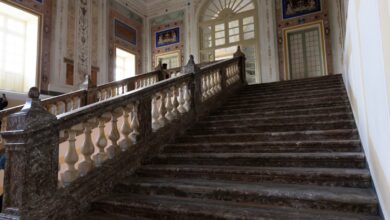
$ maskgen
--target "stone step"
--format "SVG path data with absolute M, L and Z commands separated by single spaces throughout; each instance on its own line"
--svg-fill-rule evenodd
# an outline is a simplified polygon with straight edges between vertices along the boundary
M 356 129 L 339 129 L 335 130 L 329 130 L 309 131 L 311 130 L 303 131 L 274 132 L 260 132 L 227 134 L 216 134 L 194 135 L 186 135 L 177 139 L 177 143 L 213 143 L 217 142 L 219 143 L 226 142 L 224 143 L 237 142 L 260 141 L 271 141 L 294 140 L 322 140 L 326 139 L 331 140 L 339 140 L 358 139 L 359 137 L 358 133 Z
M 233 125 L 254 124 L 258 123 L 262 124 L 266 123 L 270 124 L 272 123 L 279 124 L 277 123 L 304 122 L 320 122 L 346 120 L 353 120 L 353 113 L 339 112 L 341 113 L 317 114 L 291 115 L 283 115 L 279 116 L 271 115 L 272 116 L 265 115 L 255 116 L 251 114 L 247 116 L 243 115 L 241 117 L 229 118 L 225 118 L 221 117 L 217 118 L 213 117 L 209 117 L 205 119 L 198 122 L 195 126 L 213 126 L 222 125 L 226 126 Z
M 300 153 L 298 152 L 306 153 L 313 152 L 311 153 L 320 152 L 360 152 L 362 151 L 360 140 L 339 141 L 320 140 L 318 141 L 295 141 L 291 140 L 285 141 L 259 142 L 240 142 L 218 143 L 176 143 L 170 144 L 164 147 L 164 153 L 216 153 L 220 152 L 229 153 L 284 153 L 291 152 Z
M 95 210 L 88 213 L 79 217 L 73 219 L 76 220 L 150 220 L 152 219 L 138 216 L 132 216 L 124 214 L 116 213 L 112 211 L 106 210 L 108 211 L 102 211 L 106 209 L 100 209 L 99 210 Z
M 320 85 L 316 85 L 302 86 L 301 85 L 293 87 L 285 88 L 286 87 L 270 88 L 261 88 L 249 90 L 245 90 L 245 89 L 240 90 L 236 96 L 241 96 L 257 94 L 269 95 L 272 94 L 284 94 L 290 92 L 299 92 L 316 93 L 313 91 L 332 89 L 338 90 L 343 88 L 343 85 L 339 84 L 324 84 Z
M 352 113 L 352 112 L 349 106 L 343 105 L 338 105 L 340 106 L 328 107 L 322 107 L 314 108 L 300 109 L 294 110 L 296 109 L 286 110 L 276 110 L 278 111 L 270 110 L 265 110 L 261 112 L 243 113 L 234 113 L 220 114 L 222 113 L 216 114 L 212 114 L 201 119 L 204 120 L 209 120 L 218 119 L 216 120 L 234 119 L 240 117 L 241 118 L 268 116 L 268 117 L 273 116 L 271 117 L 280 116 L 297 116 L 315 114 L 329 114 L 348 113 Z
M 301 85 L 299 84 L 308 85 L 314 83 L 336 83 L 343 82 L 342 76 L 340 75 L 334 75 L 330 76 L 326 76 L 316 77 L 301 79 L 293 80 L 289 80 L 274 82 L 258 84 L 249 85 L 244 88 L 248 88 L 269 87 L 281 86 L 296 85 Z
M 316 210 L 309 210 L 262 205 L 244 204 L 232 202 L 190 198 L 163 196 L 154 195 L 148 196 L 125 193 L 116 193 L 105 197 L 93 204 L 93 209 L 98 210 L 102 210 L 106 212 L 113 212 L 135 217 L 141 219 L 146 217 L 155 220 L 169 219 L 212 220 L 235 220 L 239 219 L 252 220 L 311 220 L 315 219 L 328 220 L 379 220 L 380 218 L 363 214 L 345 213 Z
M 272 123 L 266 122 L 262 123 L 255 120 L 253 123 L 244 120 L 241 124 L 238 121 L 235 126 L 232 122 L 226 123 L 219 123 L 213 126 L 202 127 L 202 123 L 193 128 L 187 131 L 187 135 L 194 135 L 217 134 L 226 134 L 245 133 L 272 132 L 302 131 L 309 130 L 323 130 L 346 129 L 356 129 L 355 120 L 322 121 L 314 122 L 286 122 L 288 123 L 280 122 Z
M 347 98 L 347 95 L 345 91 L 341 90 L 336 91 L 332 89 L 332 90 L 327 91 L 323 91 L 312 93 L 287 93 L 282 95 L 278 94 L 265 95 L 261 93 L 257 94 L 253 94 L 245 96 L 235 97 L 236 98 L 231 98 L 226 102 L 229 104 L 245 103 L 250 102 L 257 102 L 261 101 L 261 102 L 278 100 L 282 101 L 286 101 L 294 99 L 306 99 L 310 98 L 329 97 L 340 97 Z
M 321 98 L 316 97 L 316 98 L 305 99 L 281 100 L 275 100 L 264 102 L 260 101 L 256 102 L 245 103 L 233 104 L 224 104 L 223 107 L 225 109 L 234 109 L 249 108 L 265 106 L 278 106 L 282 105 L 282 106 L 294 104 L 299 103 L 311 103 L 309 104 L 321 103 L 325 102 L 332 103 L 348 103 L 348 99 L 345 97 L 346 98 L 338 97 L 319 97 Z
M 241 108 L 226 108 L 222 107 L 222 108 L 216 111 L 215 111 L 213 115 L 237 114 L 248 113 L 254 113 L 274 111 L 295 110 L 304 110 L 309 108 L 336 107 L 342 106 L 349 107 L 349 103 L 343 100 L 334 100 L 330 101 L 318 102 L 294 103 L 288 103 L 290 104 L 281 103 L 277 105 L 263 105 L 251 107 Z
M 250 203 L 268 205 L 277 205 L 281 207 L 288 207 L 293 208 L 336 211 L 362 213 L 369 215 L 378 215 L 378 201 L 374 192 L 370 189 L 353 188 L 343 187 L 330 187 L 314 186 L 308 187 L 304 185 L 265 183 L 260 184 L 235 181 L 221 181 L 197 179 L 192 178 L 188 179 L 170 178 L 130 178 L 115 187 L 115 192 L 122 193 L 133 193 L 149 195 L 159 195 L 203 199 L 218 200 L 245 203 Z
M 355 187 L 358 188 L 367 188 L 371 186 L 371 179 L 369 171 L 365 169 L 313 168 L 289 167 L 255 167 L 233 166 L 218 166 L 196 165 L 146 165 L 137 170 L 137 176 L 140 177 L 167 178 L 191 178 L 215 180 L 219 180 L 238 181 L 260 183 L 266 182 L 290 184 L 302 184 L 326 186 Z
M 242 89 L 244 89 L 244 90 L 263 89 L 269 89 L 269 90 L 277 88 L 283 88 L 287 89 L 297 87 L 297 86 L 304 87 L 311 87 L 325 85 L 343 85 L 343 84 L 342 80 L 335 78 L 331 79 L 325 79 L 316 80 L 318 79 L 313 80 L 303 81 L 296 80 L 296 81 L 292 80 L 279 82 L 275 83 L 266 83 L 256 84 L 250 85 Z
M 337 152 L 327 153 L 323 152 L 319 153 L 314 153 L 165 153 L 161 154 L 152 160 L 151 163 L 155 164 L 176 165 L 218 165 L 241 166 L 284 167 L 311 167 L 334 168 L 365 168 L 366 166 L 364 153 L 358 152 Z
M 263 89 L 256 90 L 250 91 L 241 90 L 236 94 L 231 96 L 228 100 L 237 100 L 241 98 L 245 99 L 248 98 L 257 98 L 255 97 L 269 98 L 273 97 L 275 98 L 284 97 L 289 98 L 287 97 L 301 96 L 316 95 L 324 93 L 337 93 L 343 95 L 347 94 L 345 88 L 342 86 L 330 86 L 332 87 L 318 88 L 319 87 L 303 90 L 288 90 L 290 89 L 274 91 L 270 89 L 269 90 Z

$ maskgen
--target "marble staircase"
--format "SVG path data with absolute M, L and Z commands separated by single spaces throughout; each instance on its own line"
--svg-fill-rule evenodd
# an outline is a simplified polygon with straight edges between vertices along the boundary
M 137 170 L 135 174 L 124 179 L 115 187 L 113 192 L 98 199 L 93 203 L 89 212 L 77 219 L 141 219 L 307 219 L 359 219 L 363 220 L 380 219 L 380 207 L 372 182 L 341 76 L 337 75 L 323 77 L 247 86 L 230 98 L 222 107 L 202 119 L 174 142 L 165 146 L 159 155 L 147 161 Z

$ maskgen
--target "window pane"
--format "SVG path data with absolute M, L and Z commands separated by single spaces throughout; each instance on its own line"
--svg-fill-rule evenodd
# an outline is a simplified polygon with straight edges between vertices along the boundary
M 215 31 L 224 31 L 225 29 L 225 25 L 223 24 L 219 24 L 215 26 Z
M 115 71 L 115 80 L 121 80 L 135 75 L 135 55 L 128 52 L 119 48 L 116 48 L 116 63 L 117 65 Z
M 239 35 L 234 35 L 236 36 L 230 36 L 229 38 L 229 42 L 231 43 L 240 41 L 239 40 Z
M 243 31 L 246 32 L 254 31 L 254 24 L 249 24 L 251 25 L 247 25 L 243 26 Z
M 255 37 L 254 32 L 246 32 L 248 33 L 244 33 L 244 38 L 245 40 L 252 39 Z
M 13 91 L 24 92 L 36 84 L 36 76 L 38 48 L 38 32 L 39 22 L 38 16 L 34 15 L 5 3 L 0 0 L 0 80 L 0 88 Z
M 238 20 L 233 21 L 229 22 L 229 28 L 232 28 L 240 26 L 239 25 L 239 24 Z
M 215 41 L 216 43 L 215 42 L 216 46 L 217 46 L 225 44 L 225 38 L 220 38 L 222 39 L 218 39 Z
M 251 17 L 247 17 L 243 19 L 243 25 L 254 23 L 254 19 L 252 15 Z
M 215 38 L 223 38 L 225 36 L 225 32 L 223 31 L 219 32 L 216 32 L 215 34 Z
M 239 34 L 239 28 L 237 27 L 238 28 L 229 29 L 229 35 L 235 35 Z
M 25 27 L 26 29 L 25 25 L 26 25 L 24 22 L 13 19 L 7 19 L 7 29 L 10 31 L 15 32 L 20 34 L 24 34 L 25 32 Z

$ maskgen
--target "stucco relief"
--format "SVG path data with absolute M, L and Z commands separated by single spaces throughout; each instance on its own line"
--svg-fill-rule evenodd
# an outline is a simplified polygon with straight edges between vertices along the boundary
M 100 0 L 92 0 L 92 23 L 91 21 L 92 27 L 92 32 L 90 33 L 93 33 L 91 37 L 92 40 L 91 45 L 92 46 L 91 51 L 91 62 L 92 66 L 99 66 L 98 61 L 98 47 L 99 49 L 98 42 L 98 35 L 99 33 L 101 34 L 103 33 L 99 32 L 99 3 Z
M 91 12 L 90 11 L 91 5 L 91 0 L 78 0 L 77 17 L 77 33 L 76 38 L 77 44 L 77 55 L 75 65 L 75 73 L 77 74 L 79 81 L 84 80 L 84 76 L 90 73 L 90 55 L 89 48 L 90 38 L 89 21 Z
M 75 19 L 76 21 L 75 14 L 75 1 L 68 1 L 68 14 L 67 33 L 67 43 L 66 58 L 73 60 L 74 60 L 74 50 L 75 46 L 74 42 L 75 38 Z

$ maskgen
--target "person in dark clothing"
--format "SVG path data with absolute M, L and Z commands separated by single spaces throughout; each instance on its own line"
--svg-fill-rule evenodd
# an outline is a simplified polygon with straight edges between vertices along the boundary
M 5 154 L 5 149 L 3 148 L 4 149 L 0 149 L 0 170 L 5 170 L 6 157 Z M 0 210 L 2 210 L 3 202 L 3 194 L 1 194 L 0 197 Z
M 2 97 L 0 99 L 0 111 L 7 107 L 8 105 L 8 101 L 5 94 L 2 94 Z
M 0 99 L 0 111 L 7 107 L 8 105 L 8 101 L 5 94 L 2 94 L 2 97 Z M 1 130 L 2 121 L 0 117 L 0 128 Z
M 4 149 L 0 149 L 0 170 L 4 170 L 5 168 L 6 157 L 5 154 L 5 149 L 3 148 Z M 0 111 L 7 107 L 8 105 L 8 101 L 5 94 L 2 94 L 2 97 L 0 99 Z M 0 210 L 2 210 L 3 200 L 3 194 L 1 194 L 0 197 Z M 0 117 L 0 128 L 1 130 L 2 121 Z

